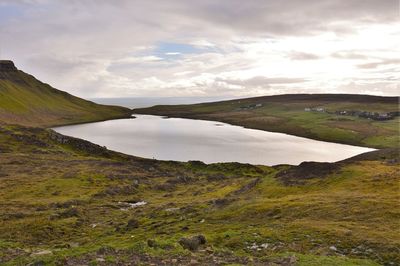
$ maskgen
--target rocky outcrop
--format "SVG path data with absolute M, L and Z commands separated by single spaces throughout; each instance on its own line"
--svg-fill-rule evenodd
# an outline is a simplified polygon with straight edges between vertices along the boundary
M 0 60 L 0 72 L 11 72 L 19 70 L 15 67 L 15 66 L 13 62 L 9 60 Z
M 286 185 L 299 185 L 303 184 L 305 180 L 315 178 L 322 178 L 334 173 L 340 170 L 340 163 L 331 163 L 309 162 L 303 162 L 297 166 L 293 166 L 286 170 L 281 171 L 275 176 Z
M 261 182 L 261 178 L 256 178 L 243 186 L 239 189 L 230 193 L 230 196 L 235 196 L 246 192 L 252 189 L 258 184 Z
M 49 138 L 54 141 L 60 144 L 68 145 L 76 149 L 91 155 L 101 155 L 106 157 L 110 156 L 110 153 L 106 147 L 103 147 L 84 140 L 63 135 L 51 130 L 50 132 L 49 130 Z

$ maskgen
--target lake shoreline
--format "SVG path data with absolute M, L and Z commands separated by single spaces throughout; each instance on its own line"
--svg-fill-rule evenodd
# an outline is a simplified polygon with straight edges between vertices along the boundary
M 133 114 L 137 119 L 121 119 L 77 125 L 52 128 L 62 134 L 84 139 L 122 153 L 145 158 L 166 161 L 177 161 L 181 162 L 194 161 L 201 161 L 208 164 L 213 163 L 226 163 L 237 162 L 247 164 L 272 166 L 281 164 L 296 165 L 306 161 L 325 162 L 334 163 L 367 152 L 372 152 L 376 149 L 310 139 L 279 132 L 271 132 L 225 123 L 221 124 L 211 120 L 180 118 L 168 118 L 161 116 Z M 197 128 L 196 132 L 188 129 L 190 128 Z M 333 151 L 340 148 L 340 152 Z M 115 128 L 120 128 L 116 132 Z M 300 160 L 296 158 L 304 158 Z

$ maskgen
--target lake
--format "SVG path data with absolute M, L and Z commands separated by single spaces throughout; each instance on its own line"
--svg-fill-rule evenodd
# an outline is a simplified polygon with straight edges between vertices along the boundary
M 319 141 L 283 134 L 250 129 L 218 122 L 175 118 L 166 119 L 160 116 L 144 115 L 135 115 L 137 119 L 123 119 L 77 125 L 66 126 L 54 128 L 54 130 L 62 134 L 84 139 L 116 151 L 141 157 L 163 160 L 173 160 L 178 161 L 199 160 L 206 163 L 225 162 L 235 162 L 268 165 L 285 164 L 296 165 L 304 161 L 333 162 L 341 160 L 366 152 L 374 150 L 367 148 Z

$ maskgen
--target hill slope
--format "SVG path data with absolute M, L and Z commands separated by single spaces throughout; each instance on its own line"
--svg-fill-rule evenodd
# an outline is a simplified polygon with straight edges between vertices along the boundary
M 134 110 L 135 113 L 160 115 L 174 117 L 219 121 L 251 128 L 276 132 L 280 132 L 314 139 L 376 148 L 397 147 L 399 143 L 399 132 L 398 127 L 399 117 L 394 115 L 393 119 L 383 120 L 379 115 L 383 116 L 389 113 L 394 114 L 399 112 L 399 97 L 384 97 L 364 95 L 329 94 L 298 94 L 296 95 L 281 95 L 260 97 L 191 105 L 158 106 Z
M 75 97 L 67 93 L 56 89 L 47 84 L 43 83 L 32 76 L 23 72 L 15 67 L 13 62 L 2 60 L 0 63 L 0 122 L 32 126 L 52 126 L 101 120 L 124 117 L 129 117 L 131 112 L 128 108 L 101 105 Z

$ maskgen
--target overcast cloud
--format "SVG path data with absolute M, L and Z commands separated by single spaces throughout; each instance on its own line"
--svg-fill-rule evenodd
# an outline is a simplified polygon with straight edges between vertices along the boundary
M 0 0 L 0 45 L 3 59 L 12 59 L 19 68 L 56 87 L 82 97 L 176 96 L 253 96 L 283 93 L 331 93 L 340 92 L 385 95 L 398 95 L 400 90 L 400 37 L 399 0 L 293 0 L 287 1 L 265 0 L 168 0 Z

